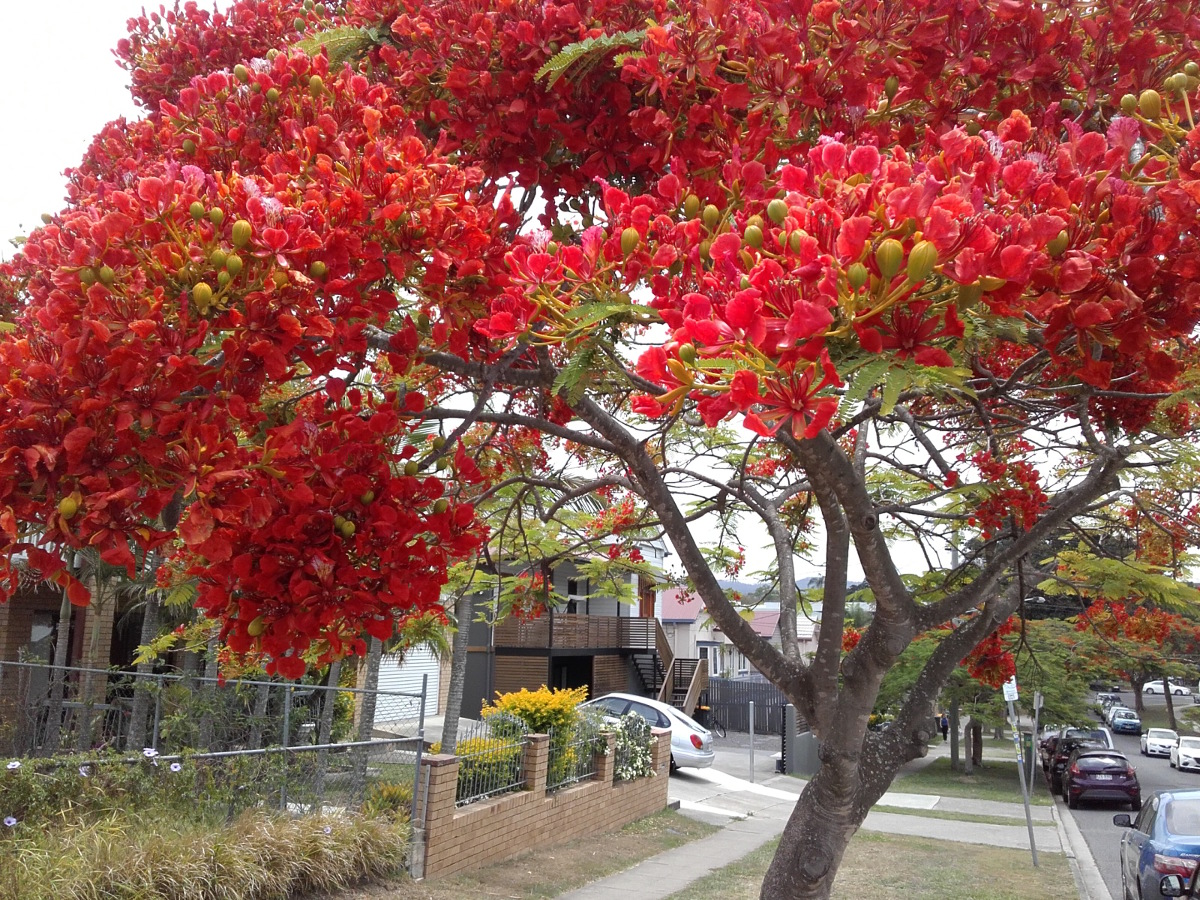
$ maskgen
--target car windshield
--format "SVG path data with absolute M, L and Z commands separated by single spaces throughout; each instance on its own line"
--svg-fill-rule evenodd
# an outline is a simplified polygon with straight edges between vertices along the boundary
M 1172 799 L 1166 807 L 1165 826 L 1168 832 L 1175 835 L 1200 835 L 1200 799 Z
M 1179 739 L 1179 745 L 1180 749 L 1186 749 L 1193 750 L 1200 749 L 1200 738 L 1189 738 L 1185 737 Z
M 1127 710 L 1119 710 L 1114 715 L 1114 719 L 1133 719 L 1137 718 L 1137 714 L 1135 712 Z
M 1150 728 L 1147 733 L 1147 739 L 1153 739 L 1173 741 L 1178 737 L 1175 732 L 1168 729 L 1162 729 Z

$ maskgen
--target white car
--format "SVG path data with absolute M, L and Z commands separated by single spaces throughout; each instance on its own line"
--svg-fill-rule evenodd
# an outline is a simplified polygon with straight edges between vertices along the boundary
M 1156 680 L 1147 683 L 1143 686 L 1142 690 L 1144 694 L 1164 694 L 1163 680 Z M 1192 695 L 1191 689 L 1183 685 L 1171 681 L 1171 694 L 1179 696 Z
M 1178 734 L 1171 729 L 1159 728 L 1150 728 L 1140 737 L 1140 746 L 1142 755 L 1151 756 L 1161 756 L 1170 757 L 1171 749 L 1179 740 Z
M 1180 737 L 1176 744 L 1171 748 L 1169 757 L 1171 767 L 1181 770 L 1200 770 L 1200 737 Z
M 616 719 L 629 712 L 639 713 L 652 727 L 667 728 L 671 729 L 671 768 L 703 768 L 712 766 L 714 758 L 711 733 L 681 711 L 659 701 L 629 694 L 611 693 L 581 704 L 581 708 L 600 708 L 605 716 Z

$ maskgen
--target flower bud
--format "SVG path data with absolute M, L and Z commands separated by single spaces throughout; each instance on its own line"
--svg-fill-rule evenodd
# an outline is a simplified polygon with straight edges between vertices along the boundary
M 702 215 L 702 221 L 706 228 L 713 230 L 717 225 L 720 219 L 720 211 L 715 205 L 709 204 L 704 207 Z
M 875 257 L 881 276 L 886 280 L 890 280 L 899 272 L 904 256 L 903 247 L 899 241 L 891 237 L 882 241 L 876 250 Z
M 767 214 L 771 221 L 777 225 L 781 225 L 787 217 L 789 211 L 786 202 L 777 198 L 770 201 L 767 207 Z
M 850 286 L 853 291 L 857 291 L 863 287 L 869 279 L 869 271 L 866 266 L 860 262 L 856 262 L 849 267 L 847 273 L 848 281 Z
M 248 244 L 252 235 L 252 226 L 247 220 L 238 220 L 233 224 L 231 234 L 231 239 L 234 246 L 241 248 Z
M 629 226 L 624 229 L 621 234 L 620 241 L 621 250 L 624 256 L 628 257 L 636 251 L 641 241 L 640 235 L 636 228 Z
M 1142 116 L 1148 119 L 1155 120 L 1159 118 L 1161 114 L 1161 110 L 1162 98 L 1158 91 L 1151 89 L 1147 89 L 1141 93 L 1138 99 L 1138 109 Z
M 929 241 L 922 241 L 917 243 L 910 252 L 907 264 L 906 274 L 909 281 L 915 283 L 923 281 L 929 277 L 938 261 L 938 255 L 936 247 Z
M 763 234 L 761 228 L 755 225 L 749 225 L 745 230 L 743 236 L 744 243 L 756 249 L 761 248 L 763 243 Z
M 684 215 L 689 219 L 695 218 L 700 209 L 700 200 L 698 196 L 694 194 L 688 194 L 684 201 L 683 208 Z
M 1063 230 L 1047 244 L 1047 252 L 1053 257 L 1059 257 L 1066 251 L 1069 241 L 1069 237 L 1067 231 Z
M 897 94 L 899 86 L 899 78 L 895 75 L 891 75 L 885 80 L 884 89 L 885 96 L 890 103 Z

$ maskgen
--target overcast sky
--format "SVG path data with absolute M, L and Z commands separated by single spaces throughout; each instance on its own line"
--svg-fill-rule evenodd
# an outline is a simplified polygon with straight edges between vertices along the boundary
M 139 0 L 45 0 L 30 2 L 4 2 L 3 27 L 0 32 L 0 120 L 3 124 L 0 147 L 0 256 L 12 256 L 11 238 L 39 224 L 41 213 L 60 210 L 64 204 L 64 169 L 78 164 L 92 137 L 107 120 L 137 115 L 128 91 L 126 73 L 117 66 L 112 50 L 126 33 L 125 21 L 148 5 Z

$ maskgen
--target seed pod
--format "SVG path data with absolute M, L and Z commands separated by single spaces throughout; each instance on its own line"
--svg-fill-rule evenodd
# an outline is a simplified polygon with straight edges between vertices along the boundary
M 695 346 L 690 343 L 685 343 L 679 347 L 678 353 L 680 361 L 689 366 L 694 365 L 697 357 L 697 352 Z
M 77 514 L 79 507 L 79 502 L 73 495 L 64 497 L 59 502 L 57 508 L 59 514 L 63 519 L 68 520 L 72 518 Z
M 250 73 L 246 66 L 242 64 L 239 64 L 234 67 L 233 72 L 235 78 L 240 82 L 244 84 L 248 82 L 250 77 Z
M 863 287 L 869 279 L 869 271 L 866 266 L 860 262 L 856 262 L 849 267 L 847 273 L 848 281 L 850 286 L 853 291 L 857 291 Z
M 704 226 L 710 230 L 714 230 L 720 219 L 720 211 L 715 205 L 709 204 L 704 207 L 702 215 L 702 219 Z
M 206 211 L 202 203 L 195 201 L 189 205 L 189 213 L 195 222 L 204 217 Z
M 929 277 L 938 261 L 938 255 L 936 247 L 929 241 L 919 241 L 910 252 L 907 264 L 906 274 L 909 281 L 915 283 L 923 281 Z
M 208 215 L 210 222 L 219 227 L 224 221 L 224 211 L 215 207 L 209 210 Z
M 1161 96 L 1156 90 L 1148 89 L 1141 93 L 1138 99 L 1138 109 L 1142 116 L 1148 119 L 1156 120 L 1160 117 L 1162 100 Z
M 684 215 L 689 219 L 695 218 L 700 209 L 700 200 L 698 196 L 694 194 L 690 194 L 685 197 L 683 207 Z
M 1053 257 L 1059 257 L 1064 253 L 1068 246 L 1069 240 L 1067 230 L 1063 230 L 1047 244 L 1047 252 Z
M 326 263 L 320 260 L 315 260 L 310 264 L 309 269 L 310 275 L 315 278 L 322 278 L 326 275 L 327 269 Z
M 777 198 L 770 201 L 767 206 L 767 214 L 771 221 L 777 225 L 782 225 L 788 214 L 788 207 L 785 201 Z
M 204 282 L 199 282 L 193 287 L 192 292 L 193 301 L 202 312 L 212 303 L 213 292 L 211 286 Z
M 899 85 L 899 78 L 895 75 L 891 75 L 885 80 L 884 93 L 889 103 L 894 99 L 898 91 Z
M 620 239 L 620 244 L 623 255 L 627 257 L 636 251 L 641 241 L 640 235 L 636 228 L 629 226 L 622 231 Z
M 235 277 L 243 270 L 243 261 L 240 256 L 233 254 L 227 257 L 225 264 L 225 268 L 231 276 Z
M 252 226 L 247 220 L 238 220 L 233 224 L 231 234 L 231 239 L 234 246 L 241 248 L 248 244 L 252 235 Z
M 763 234 L 760 227 L 753 225 L 749 225 L 745 230 L 743 237 L 744 243 L 756 249 L 761 248 L 763 243 Z
M 248 635 L 252 637 L 257 637 L 263 634 L 265 630 L 265 621 L 263 616 L 259 615 L 250 621 L 247 625 L 246 630 Z
M 876 251 L 875 257 L 880 273 L 885 280 L 890 280 L 898 273 L 903 262 L 904 254 L 903 247 L 899 241 L 891 237 L 881 242 Z
M 1122 112 L 1126 115 L 1132 115 L 1137 109 L 1138 101 L 1136 96 L 1131 93 L 1126 93 L 1119 99 L 1119 106 Z

